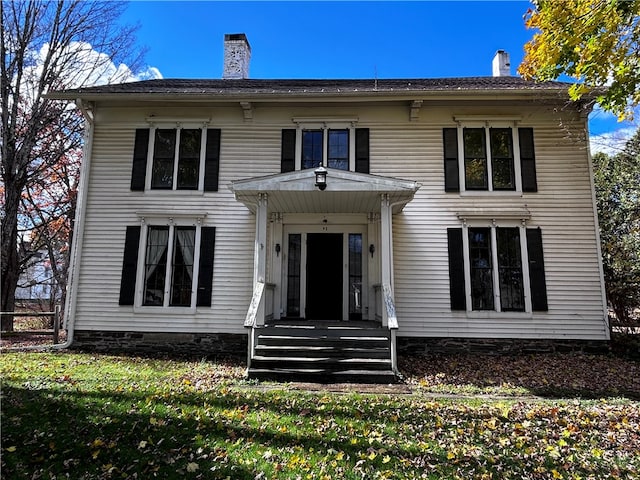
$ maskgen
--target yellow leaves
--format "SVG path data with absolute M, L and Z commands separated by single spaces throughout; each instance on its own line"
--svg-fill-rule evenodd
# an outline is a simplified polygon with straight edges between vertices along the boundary
M 496 418 L 490 418 L 490 419 L 484 422 L 485 427 L 489 429 L 490 430 L 494 430 L 498 427 L 496 427 L 496 422 L 497 422 Z
M 97 438 L 89 445 L 93 448 L 97 448 L 101 447 L 105 445 L 104 441 L 100 438 Z
M 556 469 L 552 469 L 551 471 L 553 479 L 561 479 L 563 478 L 562 474 L 559 473 Z
M 517 71 L 526 79 L 553 80 L 564 74 L 576 79 L 581 86 L 569 93 L 574 100 L 592 92 L 594 88 L 607 86 L 607 92 L 597 97 L 601 106 L 622 118 L 630 118 L 633 109 L 628 107 L 637 106 L 640 89 L 640 73 L 637 69 L 637 51 L 640 41 L 637 24 L 640 13 L 640 1 L 621 2 L 594 0 L 563 0 L 537 3 L 535 10 L 529 10 L 525 16 L 525 27 L 537 31 L 525 46 L 525 58 Z
M 167 422 L 166 421 L 162 419 L 158 419 L 154 417 L 150 417 L 150 419 L 149 420 L 151 425 L 158 426 L 165 426 Z
M 17 448 L 16 446 L 10 446 L 5 449 L 6 451 L 11 453 L 16 452 Z
M 186 467 L 187 472 L 188 472 L 192 473 L 197 471 L 199 469 L 199 465 L 198 464 L 193 462 L 189 462 Z

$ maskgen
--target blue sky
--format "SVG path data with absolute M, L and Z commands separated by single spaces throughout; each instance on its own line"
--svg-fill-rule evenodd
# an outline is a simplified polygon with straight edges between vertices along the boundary
M 221 78 L 224 33 L 246 33 L 252 49 L 250 72 L 251 78 L 397 78 L 490 76 L 492 58 L 499 48 L 510 53 L 513 75 L 524 56 L 524 45 L 535 33 L 525 28 L 523 17 L 531 4 L 527 1 L 413 1 L 405 2 L 287 1 L 283 2 L 215 1 L 138 1 L 129 2 L 123 21 L 127 23 L 139 23 L 138 39 L 141 46 L 147 47 L 146 63 L 159 70 L 164 78 Z M 593 112 L 590 123 L 591 134 L 597 135 L 621 129 L 628 126 L 601 112 Z

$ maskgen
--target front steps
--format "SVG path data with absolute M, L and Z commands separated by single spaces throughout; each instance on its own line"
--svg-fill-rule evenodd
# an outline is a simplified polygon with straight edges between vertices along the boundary
M 381 328 L 378 323 L 362 321 L 331 321 L 283 320 L 276 323 L 255 328 L 256 343 L 254 353 L 248 373 L 249 378 L 278 381 L 305 381 L 323 383 L 395 383 L 398 379 L 392 370 L 391 355 L 391 339 L 389 330 Z

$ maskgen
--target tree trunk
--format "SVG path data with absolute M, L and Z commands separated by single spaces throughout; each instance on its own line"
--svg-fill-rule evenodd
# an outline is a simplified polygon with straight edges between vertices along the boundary
M 17 239 L 17 202 L 11 200 L 16 195 L 11 195 L 12 185 L 5 185 L 5 214 L 4 223 L 1 234 L 2 256 L 2 264 L 1 271 L 2 275 L 1 286 L 1 311 L 6 312 L 13 312 L 15 307 L 15 293 L 17 286 L 19 269 L 18 264 Z M 13 331 L 13 315 L 1 315 L 1 331 Z

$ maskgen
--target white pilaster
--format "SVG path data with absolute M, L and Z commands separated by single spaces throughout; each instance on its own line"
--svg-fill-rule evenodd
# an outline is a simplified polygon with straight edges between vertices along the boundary
M 392 211 L 388 194 L 381 194 L 381 234 L 380 251 L 381 273 L 381 282 L 383 286 L 388 285 L 393 293 L 392 256 Z M 388 317 L 387 308 L 382 308 L 382 326 L 388 326 Z
M 258 196 L 258 205 L 256 211 L 256 233 L 254 257 L 254 284 L 253 282 L 254 291 L 258 282 L 266 283 L 266 267 L 267 227 L 267 212 L 268 202 L 266 193 L 260 193 Z M 264 324 L 264 297 L 261 302 L 258 310 L 256 323 L 260 325 Z

